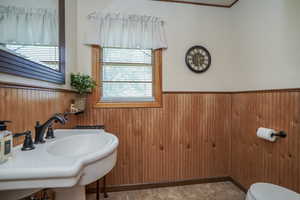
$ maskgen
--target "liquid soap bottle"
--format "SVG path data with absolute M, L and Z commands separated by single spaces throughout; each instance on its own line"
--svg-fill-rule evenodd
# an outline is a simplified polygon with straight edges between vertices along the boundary
M 0 121 L 0 163 L 3 163 L 7 161 L 12 155 L 13 139 L 12 132 L 7 130 L 7 126 L 6 123 L 12 122 L 10 121 Z

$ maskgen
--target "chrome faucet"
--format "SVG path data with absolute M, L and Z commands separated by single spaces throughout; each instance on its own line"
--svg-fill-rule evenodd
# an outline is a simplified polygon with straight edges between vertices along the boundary
M 66 120 L 65 116 L 61 114 L 55 114 L 43 124 L 39 124 L 41 123 L 38 121 L 36 122 L 35 131 L 36 132 L 35 137 L 35 144 L 44 143 L 45 143 L 44 136 L 47 129 L 54 122 L 60 122 L 61 124 L 65 124 Z

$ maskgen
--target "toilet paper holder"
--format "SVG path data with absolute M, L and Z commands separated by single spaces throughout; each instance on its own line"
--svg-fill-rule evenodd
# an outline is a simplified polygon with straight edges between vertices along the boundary
M 271 137 L 275 137 L 274 136 L 283 138 L 287 137 L 287 133 L 284 131 L 278 131 L 280 132 L 273 133 L 272 132 Z

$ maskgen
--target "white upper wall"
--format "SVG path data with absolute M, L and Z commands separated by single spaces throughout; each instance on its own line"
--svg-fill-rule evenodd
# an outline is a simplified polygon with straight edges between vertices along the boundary
M 300 55 L 299 57 L 300 49 L 300 0 L 240 0 L 232 9 L 232 30 L 235 40 L 234 39 L 235 48 L 234 46 L 235 55 L 231 58 L 239 75 L 234 78 L 235 84 L 233 88 L 235 90 L 279 89 L 282 88 L 300 88 Z
M 87 15 L 95 11 L 108 12 L 120 12 L 130 14 L 134 14 L 151 15 L 161 17 L 165 22 L 165 27 L 169 48 L 163 51 L 163 91 L 211 91 L 230 90 L 234 88 L 234 83 L 232 80 L 235 75 L 233 66 L 231 62 L 232 53 L 230 35 L 231 27 L 227 25 L 230 23 L 230 14 L 231 10 L 226 8 L 206 7 L 194 5 L 171 3 L 146 0 L 88 0 L 78 0 L 78 25 L 77 29 L 78 41 L 78 71 L 90 74 L 91 70 L 91 52 L 90 47 L 84 45 L 84 41 L 85 31 L 88 31 L 86 19 Z M 185 53 L 192 45 L 203 45 L 209 50 L 212 56 L 212 64 L 210 69 L 204 74 L 196 74 L 188 69 L 185 63 Z
M 67 56 L 66 60 L 67 84 L 62 86 L 0 73 L 0 80 L 3 81 L 69 88 L 69 73 L 78 71 L 90 74 L 91 70 L 91 53 L 90 47 L 84 45 L 84 33 L 86 25 L 85 16 L 93 11 L 112 12 L 119 12 L 152 15 L 162 17 L 166 22 L 166 31 L 169 48 L 163 53 L 163 91 L 230 91 L 285 88 L 300 88 L 300 65 L 300 42 L 299 38 L 300 34 L 300 0 L 241 0 L 231 9 L 152 1 L 148 0 L 66 0 L 66 46 Z M 202 74 L 195 74 L 188 69 L 185 64 L 185 54 L 188 48 L 194 45 L 202 45 L 208 48 L 212 56 L 212 66 L 208 71 Z

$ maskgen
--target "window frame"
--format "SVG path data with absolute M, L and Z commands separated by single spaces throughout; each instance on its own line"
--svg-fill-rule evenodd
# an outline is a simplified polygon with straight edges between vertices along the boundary
M 14 54 L 0 49 L 0 73 L 5 73 L 23 77 L 28 78 L 59 84 L 65 84 L 65 0 L 57 0 L 59 8 L 58 7 L 59 13 L 59 70 L 55 70 L 50 68 L 46 66 L 35 62 Z
M 116 102 L 101 101 L 102 89 L 102 60 L 101 62 L 102 49 L 100 46 L 92 45 L 92 78 L 96 81 L 97 87 L 93 90 L 92 95 L 92 100 L 94 108 L 133 108 L 142 107 L 140 108 L 147 107 L 161 107 L 162 103 L 162 49 L 154 50 L 153 53 L 153 82 L 152 80 L 153 86 L 153 93 L 154 101 L 126 101 L 120 102 L 114 101 Z

